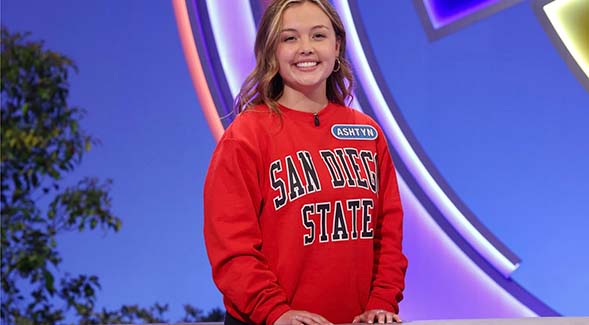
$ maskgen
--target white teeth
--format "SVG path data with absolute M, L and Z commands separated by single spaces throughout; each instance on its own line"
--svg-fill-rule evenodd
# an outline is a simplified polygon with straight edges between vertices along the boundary
M 298 67 L 299 67 L 303 68 L 316 66 L 319 63 L 315 62 L 300 62 L 295 65 Z

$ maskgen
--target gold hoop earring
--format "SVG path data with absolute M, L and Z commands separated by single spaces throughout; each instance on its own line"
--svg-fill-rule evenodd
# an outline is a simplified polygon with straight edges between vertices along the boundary
M 336 58 L 336 64 L 337 68 L 334 68 L 333 72 L 337 72 L 340 71 L 341 67 L 341 62 L 339 58 L 340 57 Z

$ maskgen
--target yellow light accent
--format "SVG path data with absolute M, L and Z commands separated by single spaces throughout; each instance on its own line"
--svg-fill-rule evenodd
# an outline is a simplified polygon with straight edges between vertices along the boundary
M 544 6 L 544 10 L 550 22 L 565 46 L 585 75 L 589 78 L 589 1 L 585 0 L 562 0 L 558 1 L 554 1 Z

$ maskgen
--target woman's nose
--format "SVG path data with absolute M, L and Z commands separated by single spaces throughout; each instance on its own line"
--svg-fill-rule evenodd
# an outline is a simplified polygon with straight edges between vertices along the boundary
M 303 38 L 301 41 L 300 53 L 305 55 L 312 54 L 314 51 L 310 41 Z
M 301 50 L 301 54 L 305 55 L 309 55 L 313 53 L 313 50 L 310 48 L 304 48 Z

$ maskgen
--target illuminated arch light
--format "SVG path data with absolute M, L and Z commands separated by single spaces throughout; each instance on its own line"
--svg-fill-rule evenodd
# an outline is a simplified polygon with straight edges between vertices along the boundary
M 233 98 L 235 98 L 240 88 L 243 81 L 254 67 L 255 61 L 253 47 L 255 39 L 255 25 L 249 1 L 221 0 L 206 0 L 207 8 L 215 42 L 217 49 L 230 89 Z M 234 26 L 242 26 L 238 30 Z M 238 31 L 239 37 L 234 36 Z
M 588 92 L 589 90 L 589 1 L 585 0 L 540 0 L 533 3 L 536 15 L 552 41 L 571 70 Z
M 339 0 L 334 3 L 348 30 L 349 53 L 355 67 L 357 76 L 378 119 L 388 135 L 391 142 L 407 167 L 418 182 L 420 186 L 445 217 L 467 242 L 506 278 L 518 267 L 517 262 L 512 261 L 503 254 L 478 231 L 467 219 L 448 197 L 430 174 L 415 152 L 392 113 L 373 75 L 356 30 L 350 8 L 346 0 Z
M 194 36 L 191 29 L 190 20 L 186 4 L 183 0 L 172 0 L 174 11 L 185 58 L 186 59 L 192 82 L 200 104 L 212 134 L 216 141 L 220 138 L 224 131 L 223 125 L 222 125 L 213 100 L 212 94 L 209 88 L 205 75 L 203 71 L 203 67 L 194 42 Z
M 413 0 L 414 4 L 417 10 L 423 25 L 430 40 L 435 40 L 460 29 L 474 22 L 498 12 L 515 4 L 523 0 Z
M 372 90 L 369 94 L 372 106 L 376 108 L 379 120 L 385 127 L 407 166 L 414 166 L 413 173 L 416 178 L 421 179 L 420 185 L 424 188 L 430 188 L 430 198 L 438 198 L 437 205 L 455 227 L 467 241 L 506 277 L 518 266 L 505 257 L 476 230 L 444 194 L 423 165 L 411 147 L 394 118 L 371 73 L 355 28 L 351 13 L 345 1 L 337 1 L 336 6 L 347 26 L 351 29 L 349 33 L 350 53 L 355 65 L 358 69 L 363 88 Z M 240 76 L 243 80 L 254 64 L 250 61 L 231 54 L 235 53 L 253 52 L 254 28 L 253 20 L 241 17 L 245 37 L 240 34 L 240 39 L 248 39 L 250 42 L 240 42 L 238 47 L 226 28 L 233 25 L 229 24 L 235 16 L 253 16 L 249 6 L 235 6 L 233 0 L 207 0 L 208 9 L 212 27 L 215 32 L 215 43 L 232 44 L 232 46 L 217 46 L 217 50 L 221 59 L 225 73 L 228 77 L 232 95 L 236 96 L 238 89 L 236 81 Z M 205 82 L 204 74 L 201 67 L 190 74 L 197 76 L 192 78 L 200 98 L 212 96 Z M 194 45 L 193 49 L 185 50 L 189 67 L 192 62 L 200 62 Z M 193 37 L 190 28 L 179 23 L 181 34 Z M 175 0 L 174 5 L 180 15 L 187 15 L 186 10 L 182 11 L 181 6 L 182 0 Z M 205 115 L 215 117 L 211 112 L 211 101 L 205 103 Z M 361 110 L 359 103 L 355 102 L 355 106 Z M 217 113 L 216 120 L 217 125 L 219 117 Z M 214 133 L 216 140 L 220 137 Z M 243 0 L 239 3 L 248 3 Z M 218 125 L 214 128 L 218 130 Z

